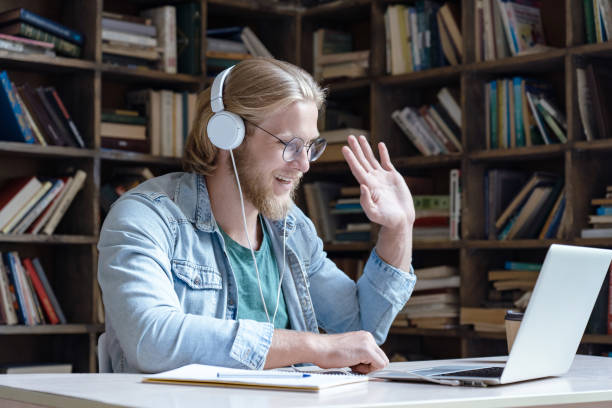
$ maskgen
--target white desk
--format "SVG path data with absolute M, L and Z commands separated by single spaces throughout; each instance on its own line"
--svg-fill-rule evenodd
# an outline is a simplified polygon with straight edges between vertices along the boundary
M 516 384 L 484 388 L 456 387 L 417 383 L 381 382 L 377 381 L 338 387 L 317 393 L 156 384 L 140 383 L 141 375 L 133 374 L 40 374 L 0 375 L 0 406 L 23 407 L 39 406 L 72 407 L 224 407 L 271 408 L 280 407 L 386 407 L 517 407 L 551 405 L 557 407 L 612 407 L 612 358 L 584 356 L 578 355 L 570 372 L 562 377 L 543 379 Z M 393 366 L 417 368 L 441 362 L 424 362 L 394 363 Z M 21 402 L 11 404 L 9 400 Z M 497 363 L 504 358 L 496 358 Z M 487 358 L 479 360 L 494 360 Z

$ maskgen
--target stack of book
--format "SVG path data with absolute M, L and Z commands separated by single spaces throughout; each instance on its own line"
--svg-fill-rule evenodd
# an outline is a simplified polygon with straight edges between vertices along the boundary
M 34 89 L 27 83 L 20 86 L 15 86 L 10 79 L 6 71 L 1 71 L 0 76 L 0 118 L 4 126 L 0 140 L 22 142 L 33 144 L 67 146 L 84 148 L 85 144 L 75 124 L 54 87 L 39 87 Z
M 225 69 L 236 64 L 245 59 L 255 56 L 273 58 L 273 56 L 249 26 L 239 27 L 235 27 L 228 27 L 208 29 L 206 34 L 207 48 L 206 54 L 207 60 L 207 72 L 208 76 L 213 76 Z
M 318 163 L 329 162 L 344 162 L 344 157 L 342 153 L 342 147 L 347 145 L 348 137 L 353 134 L 356 137 L 363 135 L 369 140 L 369 132 L 368 130 L 352 128 L 340 128 L 342 129 L 329 130 L 320 132 L 320 136 L 326 139 L 327 143 L 326 149 L 317 161 Z
M 609 0 L 583 0 L 584 12 L 584 18 L 586 39 L 588 43 L 599 43 L 607 41 L 612 37 L 612 2 Z
M 588 220 L 591 228 L 581 230 L 581 238 L 605 238 L 612 237 L 612 185 L 606 187 L 605 198 L 595 198 L 591 200 L 591 205 L 596 206 L 595 214 L 589 215 Z
M 339 183 L 331 182 L 318 181 L 304 184 L 304 193 L 308 215 L 314 225 L 318 235 L 325 243 L 334 241 L 338 227 L 338 216 L 331 214 L 329 203 L 336 199 L 340 194 L 341 188 L 345 188 Z
M 103 145 L 103 147 L 123 149 L 147 153 L 158 156 L 175 157 L 182 157 L 183 147 L 195 120 L 196 104 L 196 93 L 184 92 L 175 92 L 171 90 L 161 90 L 145 89 L 127 93 L 127 103 L 129 108 L 138 111 L 139 115 L 146 118 L 146 137 L 145 142 L 134 144 L 134 140 L 123 137 L 121 144 Z M 141 132 L 139 137 L 142 138 Z
M 349 135 L 353 135 L 357 137 L 363 135 L 369 138 L 369 131 L 363 128 L 364 122 L 361 115 L 356 114 L 336 101 L 330 100 L 326 105 L 325 109 L 322 110 L 318 118 L 318 126 L 321 131 L 320 136 L 326 139 L 328 144 L 326 150 L 318 160 L 320 162 L 345 161 L 341 152 L 342 146 L 346 145 Z
M 141 183 L 154 177 L 154 175 L 148 167 L 114 167 L 110 177 L 102 186 L 100 190 L 100 204 L 103 214 L 108 213 L 112 204 L 123 194 Z
M 124 66 L 133 67 L 143 67 L 154 68 L 161 59 L 161 53 L 162 49 L 158 46 L 158 29 L 152 22 L 151 18 L 144 17 L 103 12 L 102 19 L 102 56 L 103 62 Z
M 460 282 L 459 272 L 456 267 L 443 265 L 415 270 L 417 281 L 412 295 L 396 319 L 396 326 L 405 321 L 408 325 L 419 328 L 434 329 L 445 329 L 456 327 L 458 323 L 457 319 L 459 315 L 459 297 L 458 290 Z
M 449 217 L 450 213 L 450 195 L 413 195 L 413 199 L 416 215 L 413 231 L 413 235 L 414 241 L 436 241 L 449 239 L 450 235 Z
M 8 35 L 10 37 L 2 37 L 0 41 L 0 49 L 24 53 L 30 53 L 52 55 L 56 53 L 63 56 L 77 58 L 81 56 L 84 38 L 81 33 L 23 8 L 17 8 L 0 13 L 0 33 Z M 20 37 L 36 41 L 22 41 L 13 37 Z
M 508 308 L 490 308 L 468 307 L 460 307 L 460 325 L 472 325 L 475 331 L 490 332 L 505 332 L 505 315 Z
M 343 77 L 348 78 L 353 78 L 367 76 L 369 69 L 369 64 L 370 50 L 353 50 L 353 39 L 350 33 L 331 29 L 321 28 L 314 31 L 313 36 L 313 72 L 315 80 L 319 81 L 323 80 Z
M 529 179 L 495 221 L 494 229 L 498 240 L 540 238 L 562 236 L 565 223 L 561 223 L 564 210 L 564 206 L 561 205 L 564 199 L 563 180 L 557 175 L 544 172 L 536 172 Z
M 30 326 L 44 324 L 66 324 L 67 322 L 63 312 L 38 258 L 32 259 L 28 258 L 20 259 L 19 254 L 13 251 L 0 254 L 0 324 L 12 325 L 21 324 Z
M 539 52 L 547 49 L 541 17 L 541 0 L 477 0 L 474 4 L 476 53 L 475 57 L 477 62 L 503 58 L 513 55 L 523 55 L 528 53 Z
M 50 235 L 54 232 L 59 223 L 77 194 L 83 186 L 87 174 L 81 170 L 77 170 L 75 174 L 68 177 L 39 179 L 35 176 L 10 179 L 0 189 L 0 232 L 4 234 L 36 234 L 40 233 Z
M 406 136 L 421 154 L 427 156 L 460 152 L 463 150 L 461 142 L 461 110 L 453 93 L 447 88 L 443 88 L 436 94 L 439 102 L 433 105 L 425 105 L 417 110 L 408 106 L 400 110 L 393 111 L 391 117 Z
M 118 109 L 110 110 L 103 110 L 102 116 L 101 131 L 101 146 L 104 148 L 110 148 L 134 151 L 146 153 L 150 153 L 150 144 L 146 134 L 146 125 L 147 121 L 145 117 L 139 115 L 139 111 Z
M 488 270 L 488 281 L 492 283 L 489 291 L 487 307 L 489 307 L 525 309 L 538 276 L 542 265 L 535 263 L 506 261 L 503 269 Z
M 462 41 L 459 22 L 460 12 L 454 3 L 447 3 L 442 6 L 439 2 L 433 1 L 417 0 L 414 7 L 402 5 L 389 5 L 384 15 L 386 39 L 387 73 L 394 75 L 423 70 L 446 65 L 445 57 L 454 66 L 462 60 Z
M 567 142 L 567 125 L 564 113 L 554 101 L 550 84 L 540 81 L 535 81 L 519 77 L 492 80 L 485 85 L 486 149 L 507 148 Z
M 608 60 L 592 59 L 587 64 L 580 60 L 579 61 L 576 74 L 577 80 L 577 91 L 579 111 L 584 134 L 587 141 L 596 139 L 609 138 L 612 133 L 612 71 L 609 67 Z

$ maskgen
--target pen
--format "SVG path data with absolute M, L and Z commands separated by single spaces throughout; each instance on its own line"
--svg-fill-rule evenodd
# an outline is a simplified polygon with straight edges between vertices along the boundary
M 217 373 L 217 378 L 306 378 L 311 376 L 307 373 L 295 373 L 287 372 L 289 373 L 282 372 L 284 373 L 273 374 L 275 373 L 258 373 L 254 374 L 244 373 Z

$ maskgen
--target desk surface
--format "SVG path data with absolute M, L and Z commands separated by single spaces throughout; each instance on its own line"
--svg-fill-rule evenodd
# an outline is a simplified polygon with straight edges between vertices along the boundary
M 569 373 L 561 377 L 542 379 L 515 384 L 484 388 L 442 386 L 433 384 L 372 381 L 365 383 L 338 387 L 317 393 L 158 384 L 140 383 L 142 376 L 137 374 L 28 374 L 0 375 L 0 405 L 8 399 L 25 403 L 56 407 L 189 407 L 193 406 L 266 408 L 279 407 L 345 407 L 349 406 L 362 407 L 503 407 L 526 406 L 584 404 L 588 406 L 604 406 L 601 401 L 612 401 L 612 358 L 585 356 L 578 354 Z M 417 368 L 440 364 L 440 361 L 393 363 L 392 367 Z M 463 361 L 503 361 L 506 357 L 460 360 Z

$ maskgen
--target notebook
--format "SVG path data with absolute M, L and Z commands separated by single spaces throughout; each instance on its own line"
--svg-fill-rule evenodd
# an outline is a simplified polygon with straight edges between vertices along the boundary
M 477 366 L 470 364 L 437 366 L 421 370 L 407 371 L 389 369 L 371 373 L 371 377 L 398 380 L 421 380 L 448 385 L 461 385 L 480 386 L 506 384 L 521 381 L 562 375 L 568 371 L 574 358 L 586 325 L 603 282 L 612 264 L 612 250 L 552 244 L 549 249 L 532 294 L 531 298 L 505 366 L 494 365 Z
M 253 370 L 237 369 L 197 364 L 191 364 L 176 369 L 156 374 L 145 376 L 142 381 L 149 383 L 162 383 L 194 385 L 277 389 L 317 392 L 329 388 L 368 381 L 368 377 L 359 375 L 335 375 L 312 373 L 294 372 L 275 370 Z

